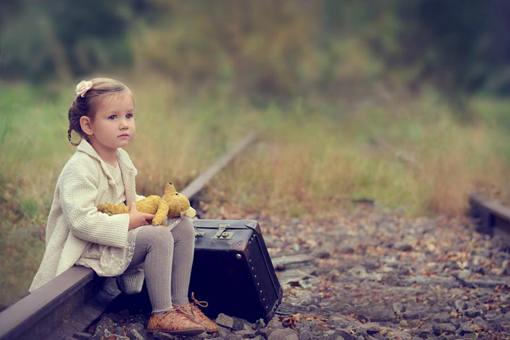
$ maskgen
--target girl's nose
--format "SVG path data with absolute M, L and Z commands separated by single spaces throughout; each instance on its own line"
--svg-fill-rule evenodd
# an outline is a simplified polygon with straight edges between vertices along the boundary
M 128 126 L 128 121 L 125 119 L 121 119 L 120 122 L 120 127 L 121 129 L 125 129 L 128 128 L 129 124 Z

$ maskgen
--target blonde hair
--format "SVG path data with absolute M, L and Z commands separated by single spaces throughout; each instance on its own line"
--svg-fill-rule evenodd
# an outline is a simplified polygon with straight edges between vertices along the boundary
M 69 125 L 68 132 L 68 141 L 73 145 L 78 145 L 80 142 L 72 143 L 71 136 L 73 130 L 80 135 L 81 138 L 86 138 L 86 134 L 82 130 L 80 124 L 80 119 L 83 115 L 94 119 L 97 103 L 106 96 L 124 91 L 132 92 L 126 85 L 119 81 L 114 79 L 100 77 L 102 78 L 96 78 L 86 81 L 81 81 L 76 87 L 76 95 L 69 109 L 68 114 Z

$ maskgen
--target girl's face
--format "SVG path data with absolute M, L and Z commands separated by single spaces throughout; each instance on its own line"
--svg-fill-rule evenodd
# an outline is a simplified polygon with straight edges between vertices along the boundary
M 124 91 L 106 96 L 96 103 L 96 111 L 93 119 L 86 117 L 81 118 L 88 118 L 82 129 L 88 136 L 91 143 L 95 149 L 99 151 L 112 152 L 116 151 L 118 147 L 123 147 L 129 144 L 134 135 L 135 131 L 134 105 L 132 95 L 129 91 Z

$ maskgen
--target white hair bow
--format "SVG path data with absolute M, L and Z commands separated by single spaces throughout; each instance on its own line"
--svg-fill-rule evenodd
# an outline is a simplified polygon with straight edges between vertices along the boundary
M 93 85 L 92 81 L 88 81 L 82 80 L 77 85 L 75 91 L 76 95 L 83 97 L 85 96 L 86 92 L 92 88 L 93 86 Z

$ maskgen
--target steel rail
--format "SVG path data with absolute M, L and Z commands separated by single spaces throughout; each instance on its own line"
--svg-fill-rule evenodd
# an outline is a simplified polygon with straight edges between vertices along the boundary
M 58 339 L 70 337 L 77 332 L 82 331 L 101 315 L 114 299 L 119 295 L 119 291 L 107 291 L 100 289 L 103 285 L 105 280 L 97 276 L 91 269 L 79 266 L 74 266 L 57 277 L 12 305 L 0 313 L 0 339 Z M 181 192 L 191 200 L 196 199 L 199 193 L 215 175 L 221 171 L 225 166 L 256 140 L 257 134 L 251 133 L 219 159 L 199 176 L 185 187 Z
M 471 216 L 474 217 L 477 223 L 477 231 L 488 234 L 504 242 L 505 244 L 510 245 L 510 208 L 505 206 L 498 201 L 486 198 L 476 194 L 472 194 L 469 198 Z

